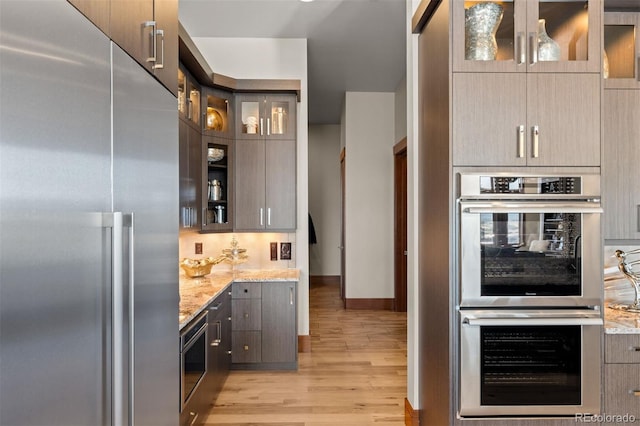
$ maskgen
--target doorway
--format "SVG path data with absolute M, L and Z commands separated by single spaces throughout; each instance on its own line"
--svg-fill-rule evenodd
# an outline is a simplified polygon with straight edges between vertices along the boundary
M 407 199 L 407 141 L 405 137 L 393 147 L 394 156 L 394 310 L 397 312 L 407 312 Z

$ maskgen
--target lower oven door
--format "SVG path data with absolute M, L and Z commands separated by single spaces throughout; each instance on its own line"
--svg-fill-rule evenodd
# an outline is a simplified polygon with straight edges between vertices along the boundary
M 602 209 L 598 202 L 584 201 L 563 202 L 527 200 L 522 202 L 506 201 L 460 201 L 459 256 L 460 272 L 460 307 L 496 306 L 509 307 L 515 304 L 533 307 L 548 306 L 571 307 L 598 306 L 602 298 L 601 238 L 600 223 Z
M 578 414 L 596 414 L 600 412 L 601 366 L 601 342 L 602 320 L 598 311 L 585 310 L 555 311 L 509 311 L 494 312 L 478 311 L 460 311 L 460 357 L 459 384 L 460 416 L 479 417 L 510 416 L 574 416 Z

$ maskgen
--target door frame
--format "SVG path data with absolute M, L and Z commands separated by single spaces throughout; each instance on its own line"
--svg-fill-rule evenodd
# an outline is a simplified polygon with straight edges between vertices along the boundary
M 346 149 L 342 147 L 340 154 L 340 170 L 341 192 L 341 219 L 340 254 L 341 264 L 340 277 L 341 275 L 340 284 L 340 294 L 343 304 L 343 308 L 346 308 L 346 258 L 345 254 L 346 248 L 345 240 L 346 220 L 346 208 L 345 204 L 346 198 Z
M 407 312 L 407 139 L 406 137 L 393 146 L 394 162 L 394 310 L 397 312 Z

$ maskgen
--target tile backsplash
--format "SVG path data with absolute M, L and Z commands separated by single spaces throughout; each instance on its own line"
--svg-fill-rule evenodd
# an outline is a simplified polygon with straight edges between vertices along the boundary
M 630 303 L 634 301 L 635 293 L 631 284 L 618 268 L 618 261 L 614 254 L 617 249 L 627 252 L 640 248 L 640 246 L 622 246 L 604 246 L 604 276 L 605 304 L 612 303 Z M 629 255 L 627 261 L 640 260 L 640 252 L 636 255 Z
M 247 250 L 248 258 L 246 262 L 232 267 L 237 270 L 248 269 L 266 269 L 264 270 L 296 268 L 296 246 L 295 233 L 213 233 L 207 234 L 190 233 L 179 236 L 179 258 L 193 258 L 216 257 L 222 254 L 222 250 L 230 248 L 232 239 L 235 235 L 239 247 Z M 291 260 L 280 260 L 280 253 L 281 243 L 291 243 Z M 271 261 L 270 242 L 277 242 L 278 261 Z M 230 264 L 224 262 L 213 267 L 213 271 L 223 271 L 233 269 Z M 203 243 L 203 254 L 195 254 L 195 243 Z

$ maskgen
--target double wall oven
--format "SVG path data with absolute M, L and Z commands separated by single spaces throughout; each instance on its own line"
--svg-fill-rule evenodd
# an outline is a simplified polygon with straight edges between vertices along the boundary
M 598 413 L 600 409 L 601 315 L 602 296 L 600 179 L 598 175 L 522 175 L 470 173 L 459 175 L 460 193 L 458 208 L 459 354 L 459 416 L 464 417 L 524 416 L 574 416 L 579 413 Z

